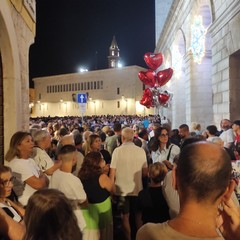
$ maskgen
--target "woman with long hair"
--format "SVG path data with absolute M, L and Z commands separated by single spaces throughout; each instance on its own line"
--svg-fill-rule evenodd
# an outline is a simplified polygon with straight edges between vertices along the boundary
M 105 167 L 105 173 L 109 174 L 107 173 L 109 172 L 109 168 L 111 161 L 111 157 L 110 153 L 106 150 L 102 148 L 102 140 L 100 136 L 96 134 L 92 134 L 88 136 L 86 148 L 86 153 L 85 155 L 90 152 L 100 152 L 102 155 L 104 159 L 106 164 Z
M 73 211 L 72 205 L 65 195 L 61 192 L 55 189 L 43 189 L 35 192 L 30 198 L 27 206 L 24 219 L 26 227 L 26 234 L 23 240 L 38 240 L 42 239 L 67 240 L 82 240 L 82 234 L 78 225 L 77 219 Z
M 106 240 L 113 240 L 113 227 L 112 212 L 110 194 L 115 191 L 115 186 L 110 179 L 104 172 L 104 169 L 106 164 L 104 159 L 100 152 L 94 151 L 87 154 L 84 159 L 82 166 L 79 172 L 79 178 L 80 178 L 87 196 L 88 202 L 89 203 L 87 209 L 83 209 L 84 217 L 87 225 L 86 230 L 83 237 L 89 240 L 95 239 Z
M 158 162 L 162 162 L 166 164 L 169 169 L 173 168 L 172 167 L 174 157 L 180 153 L 180 148 L 176 145 L 171 143 L 169 137 L 169 129 L 165 127 L 160 127 L 155 130 L 154 140 L 152 145 L 151 146 L 151 155 L 153 163 Z
M 20 131 L 15 133 L 12 137 L 10 141 L 10 145 L 5 157 L 6 161 L 8 161 L 13 173 L 17 176 L 19 182 L 22 182 L 24 186 L 23 191 L 18 195 L 18 199 L 20 203 L 25 207 L 29 198 L 36 190 L 47 187 L 49 182 L 48 178 L 46 176 L 39 168 L 35 162 L 31 157 L 33 150 L 33 146 L 34 146 L 31 134 L 27 132 Z

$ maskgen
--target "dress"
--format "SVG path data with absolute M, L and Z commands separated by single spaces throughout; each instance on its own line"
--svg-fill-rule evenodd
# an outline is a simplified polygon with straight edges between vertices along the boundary
M 169 226 L 167 222 L 163 223 L 157 224 L 150 223 L 146 224 L 140 228 L 137 234 L 136 240 L 183 240 L 223 240 L 224 238 L 220 236 L 219 237 L 211 238 L 203 238 L 193 237 L 187 236 L 183 234 L 178 232 L 171 227 Z
M 67 198 L 71 200 L 74 206 L 74 212 L 78 220 L 79 226 L 82 231 L 83 231 L 86 225 L 82 212 L 83 211 L 79 208 L 79 204 L 85 201 L 86 201 L 86 194 L 83 188 L 83 186 L 79 178 L 78 178 L 71 173 L 61 171 L 60 169 L 57 169 L 53 174 L 51 178 L 49 187 L 57 189 L 65 194 Z
M 89 203 L 87 209 L 83 209 L 83 214 L 87 225 L 86 230 L 84 234 L 84 239 L 91 240 L 98 240 L 100 235 L 99 229 L 101 231 L 102 239 L 107 240 L 113 240 L 113 227 L 112 210 L 111 206 L 110 193 L 105 189 L 100 186 L 99 182 L 100 174 L 93 177 L 82 181 Z
M 166 201 L 163 195 L 161 186 L 157 187 L 150 187 L 139 192 L 138 199 L 139 210 L 141 211 L 143 224 L 150 222 L 155 223 L 161 223 L 166 221 L 170 219 L 169 213 L 169 209 Z
M 9 166 L 12 170 L 12 172 L 16 172 L 16 173 L 20 174 L 21 180 L 23 182 L 24 182 L 28 179 L 33 176 L 37 176 L 35 177 L 39 178 L 40 169 L 39 168 L 34 160 L 30 158 L 28 159 L 19 159 L 15 158 L 9 162 Z M 18 201 L 24 206 L 26 206 L 29 198 L 36 190 L 37 189 L 32 188 L 30 185 L 26 184 L 22 195 L 18 197 Z

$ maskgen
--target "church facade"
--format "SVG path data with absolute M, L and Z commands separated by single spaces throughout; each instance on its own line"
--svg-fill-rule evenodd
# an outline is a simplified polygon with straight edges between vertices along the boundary
M 172 109 L 163 109 L 164 115 L 171 119 L 173 127 L 177 127 L 183 123 L 199 122 L 204 126 L 212 124 L 219 126 L 221 119 L 225 118 L 233 120 L 240 119 L 240 110 L 239 106 L 240 98 L 240 72 L 239 68 L 240 62 L 240 2 L 235 0 L 224 1 L 218 0 L 155 0 L 156 14 L 156 53 L 162 52 L 165 58 L 163 67 L 172 67 L 175 73 L 166 88 L 173 93 L 172 105 Z

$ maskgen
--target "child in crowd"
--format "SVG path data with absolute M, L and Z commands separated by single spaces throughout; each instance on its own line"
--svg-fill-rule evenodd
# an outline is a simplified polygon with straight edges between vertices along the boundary
M 149 168 L 149 175 L 150 183 L 148 188 L 143 190 L 139 192 L 138 198 L 139 210 L 141 211 L 142 215 L 142 220 L 143 224 L 150 222 L 155 223 L 161 223 L 166 221 L 170 219 L 169 213 L 169 209 L 166 201 L 163 195 L 162 190 L 162 182 L 164 179 L 168 171 L 166 165 L 162 163 L 158 162 L 155 163 L 150 165 Z

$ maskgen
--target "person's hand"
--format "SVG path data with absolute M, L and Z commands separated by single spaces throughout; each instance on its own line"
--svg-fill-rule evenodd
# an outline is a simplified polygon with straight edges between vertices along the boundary
M 162 162 L 166 165 L 167 169 L 172 170 L 173 166 L 173 164 L 167 160 L 165 160 Z
M 217 225 L 225 239 L 228 240 L 233 240 L 240 239 L 240 212 L 239 210 L 234 203 L 231 198 L 227 201 L 222 202 L 222 210 L 220 210 L 220 214 L 218 217 L 217 221 Z

